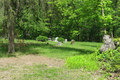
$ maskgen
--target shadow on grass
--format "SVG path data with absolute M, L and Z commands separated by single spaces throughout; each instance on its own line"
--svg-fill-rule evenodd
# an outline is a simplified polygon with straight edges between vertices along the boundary
M 93 51 L 92 50 L 82 49 L 73 48 L 69 47 L 59 46 L 51 44 L 47 45 L 46 43 L 25 43 L 25 47 L 23 47 L 19 48 L 17 45 L 17 43 L 15 49 L 16 52 L 20 52 L 22 54 L 27 54 L 25 55 L 32 54 L 36 54 L 34 55 L 39 54 L 45 54 L 45 52 L 41 50 L 47 49 L 49 50 L 54 49 L 55 49 L 59 50 L 63 52 L 68 51 L 66 54 L 69 54 L 70 51 L 74 51 L 78 53 L 74 54 L 74 55 L 78 55 L 91 54 Z M 3 56 L 8 57 L 17 57 L 13 54 L 14 55 L 7 55 L 8 48 L 8 44 L 6 44 L 2 43 L 0 46 L 1 46 L 0 49 L 0 57 L 5 57 Z M 42 49 L 40 50 L 38 49 Z M 55 53 L 57 53 L 56 51 Z
M 0 58 L 5 57 L 16 57 L 16 55 L 14 54 L 8 54 L 8 44 L 6 43 L 0 43 Z
M 56 49 L 60 49 L 64 52 L 65 51 L 73 51 L 78 52 L 73 55 L 78 55 L 91 54 L 93 51 L 92 50 L 80 49 L 67 47 L 62 47 L 56 46 L 58 47 L 52 47 Z M 67 54 L 69 54 L 68 52 Z
M 6 57 L 7 56 L 8 48 L 8 44 L 4 43 L 0 43 L 0 59 L 2 57 Z
M 93 47 L 102 46 L 103 43 L 100 43 L 95 45 L 91 44 L 83 44 L 83 46 L 89 46 Z
M 52 50 L 50 49 L 55 49 L 59 50 L 63 52 L 68 51 L 68 53 L 65 54 L 69 54 L 69 50 L 70 51 L 74 51 L 79 53 L 75 54 L 75 55 L 79 55 L 83 54 L 81 55 L 86 54 L 91 54 L 93 51 L 92 50 L 80 49 L 68 47 L 60 46 L 50 44 L 48 45 L 45 43 L 28 43 L 26 44 L 27 46 L 23 48 L 25 49 L 21 50 L 22 53 L 31 54 L 44 54 L 46 53 L 42 51 L 43 49 L 47 49 Z M 36 50 L 35 48 L 39 48 L 37 49 L 42 48 L 41 51 L 40 50 Z M 18 49 L 17 49 L 18 51 L 20 50 Z M 57 53 L 57 52 L 56 51 L 56 53 Z

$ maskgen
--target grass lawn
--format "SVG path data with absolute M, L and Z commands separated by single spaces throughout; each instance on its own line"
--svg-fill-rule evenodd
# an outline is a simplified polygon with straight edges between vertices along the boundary
M 39 56 L 44 56 L 49 58 L 50 61 L 50 59 L 57 60 L 61 60 L 65 61 L 65 62 L 64 66 L 60 67 L 51 67 L 47 64 L 46 64 L 47 62 L 43 64 L 39 64 L 27 65 L 22 66 L 21 70 L 17 70 L 18 67 L 14 67 L 19 64 L 16 63 L 11 65 L 4 66 L 4 68 L 0 68 L 0 71 L 5 72 L 5 71 L 10 72 L 11 72 L 11 69 L 13 69 L 13 72 L 18 74 L 14 74 L 10 75 L 13 76 L 11 80 L 92 80 L 96 79 L 99 80 L 103 80 L 103 79 L 102 75 L 98 75 L 94 74 L 97 70 L 84 70 L 84 67 L 87 67 L 87 64 L 89 68 L 88 69 L 95 69 L 91 67 L 98 64 L 93 64 L 96 62 L 88 61 L 90 56 L 91 56 L 97 46 L 101 46 L 102 44 L 103 43 L 87 42 L 75 42 L 74 46 L 73 44 L 72 46 L 69 41 L 67 43 L 63 43 L 63 45 L 61 46 L 57 46 L 57 43 L 52 41 L 45 42 L 41 42 L 33 40 L 25 40 L 25 46 L 21 45 L 20 44 L 21 48 L 18 47 L 19 44 L 16 44 L 16 51 L 15 53 L 11 55 L 7 55 L 7 47 L 8 49 L 7 39 L 6 42 L 0 43 L 0 58 L 10 57 L 8 58 L 14 57 L 18 57 L 26 55 L 33 54 Z M 74 63 L 76 63 L 75 65 L 78 65 L 79 67 L 74 66 Z M 0 79 L 3 79 L 4 76 L 0 77 Z M 68 63 L 67 67 L 66 64 L 66 63 Z M 69 66 L 73 66 L 73 67 L 69 67 Z M 16 42 L 18 41 L 16 40 L 15 40 Z M 46 44 L 49 43 L 49 45 Z M 31 61 L 33 59 L 32 57 Z M 14 59 L 17 60 L 19 59 Z M 82 66 L 81 64 L 82 62 Z
M 26 49 L 22 51 L 23 53 L 21 54 L 36 54 L 45 56 L 50 57 L 54 58 L 53 57 L 57 58 L 66 59 L 68 57 L 78 55 L 90 54 L 94 51 L 97 46 L 101 46 L 102 45 L 101 43 L 87 42 L 75 42 L 75 45 L 71 45 L 70 43 L 71 42 L 65 43 L 61 46 L 57 46 L 56 44 L 58 43 L 50 41 L 49 42 L 48 41 L 49 45 L 47 45 L 47 42 L 40 42 L 32 40 L 28 40 L 24 42 L 28 43 L 26 44 L 28 45 L 24 48 Z M 18 51 L 19 53 L 19 50 Z

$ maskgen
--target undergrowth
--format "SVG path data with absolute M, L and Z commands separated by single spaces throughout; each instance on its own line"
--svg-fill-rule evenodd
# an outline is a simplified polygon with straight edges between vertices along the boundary
M 96 49 L 95 56 L 96 54 L 96 60 L 100 62 L 101 62 L 101 69 L 108 72 L 119 72 L 120 70 L 120 47 L 119 47 L 115 50 L 113 50 L 109 49 L 109 50 L 102 53 L 99 52 L 99 49 Z

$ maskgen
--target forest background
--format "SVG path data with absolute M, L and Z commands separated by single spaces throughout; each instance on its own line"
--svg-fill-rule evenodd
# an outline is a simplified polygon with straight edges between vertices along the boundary
M 89 0 L 1 0 L 0 3 L 0 17 L 1 15 L 0 22 L 0 36 L 4 37 L 8 36 L 9 30 L 9 26 L 13 26 L 15 28 L 13 28 L 15 35 L 16 38 L 19 33 L 19 38 L 24 39 L 35 39 L 40 35 L 46 36 L 51 38 L 56 37 L 60 37 L 65 38 L 69 40 L 74 39 L 77 41 L 81 41 L 98 42 L 102 42 L 102 38 L 104 30 L 105 30 L 107 34 L 110 34 L 112 32 L 114 37 L 120 37 L 120 0 L 93 0 L 95 1 Z

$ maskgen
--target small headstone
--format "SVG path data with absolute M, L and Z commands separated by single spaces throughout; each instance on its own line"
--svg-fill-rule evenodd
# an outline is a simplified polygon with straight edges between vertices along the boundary
M 64 44 L 62 42 L 58 42 L 57 45 L 61 45 L 60 46 Z
M 115 45 L 113 41 L 112 42 L 112 37 L 111 39 L 109 35 L 104 35 L 103 39 L 104 43 L 100 49 L 100 51 L 101 53 L 108 50 L 109 48 L 114 49 L 115 49 Z
M 51 41 L 51 38 L 48 38 L 48 41 Z
M 55 42 L 59 42 L 57 41 L 58 37 L 57 36 L 55 39 Z
M 71 42 L 71 44 L 74 44 L 75 42 L 76 41 L 72 39 Z
M 65 39 L 65 43 L 67 43 L 67 39 Z

